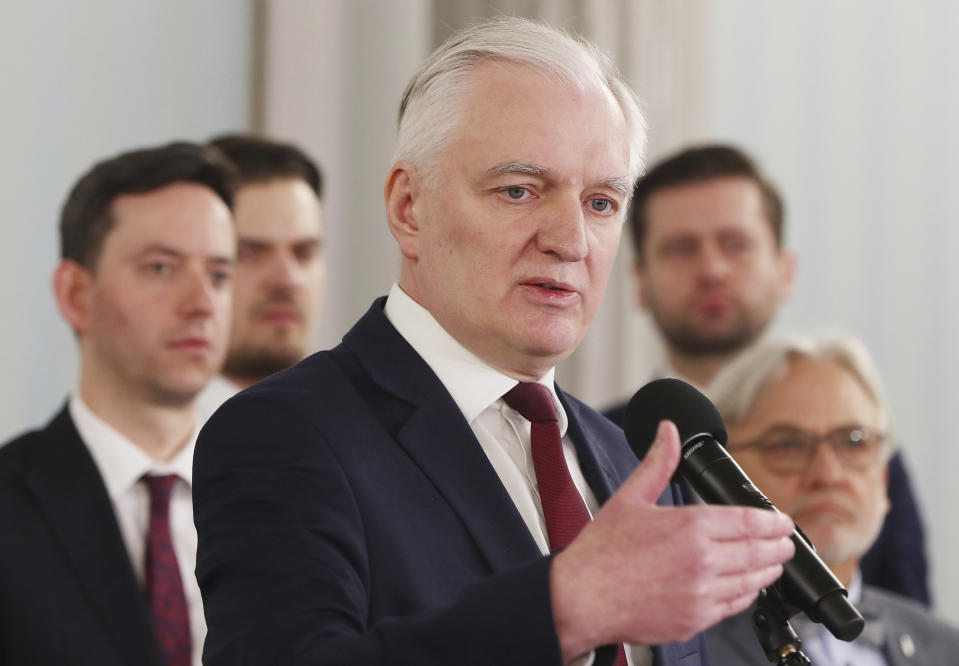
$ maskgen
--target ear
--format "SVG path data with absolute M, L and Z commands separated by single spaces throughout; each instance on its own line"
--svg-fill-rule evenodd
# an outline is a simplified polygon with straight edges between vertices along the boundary
M 87 269 L 71 259 L 62 259 L 56 267 L 53 277 L 53 291 L 60 313 L 77 335 L 82 335 L 87 329 L 90 316 L 90 296 L 92 284 L 92 275 Z
M 797 268 L 797 258 L 794 252 L 783 249 L 780 253 L 779 261 L 780 263 L 780 288 L 779 293 L 780 301 L 785 301 L 790 299 L 793 295 Z
M 414 166 L 408 162 L 400 161 L 393 165 L 384 187 L 384 193 L 389 227 L 404 257 L 415 261 L 418 257 L 419 224 L 416 213 L 416 206 L 421 188 L 419 179 Z
M 633 262 L 632 269 L 635 283 L 637 304 L 640 308 L 644 310 L 648 308 L 648 299 L 645 287 L 644 274 L 644 267 L 638 260 Z

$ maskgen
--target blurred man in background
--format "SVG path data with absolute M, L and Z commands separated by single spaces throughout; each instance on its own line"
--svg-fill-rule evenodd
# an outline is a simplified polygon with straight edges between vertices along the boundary
M 322 302 L 325 274 L 322 250 L 324 230 L 321 202 L 323 183 L 320 170 L 310 158 L 295 146 L 249 135 L 227 135 L 212 140 L 210 144 L 221 151 L 235 166 L 237 174 L 234 213 L 238 238 L 238 251 L 234 282 L 233 322 L 228 352 L 221 374 L 214 378 L 197 399 L 198 416 L 201 424 L 228 398 L 240 390 L 303 359 L 312 349 Z
M 780 194 L 750 156 L 735 147 L 720 144 L 691 147 L 668 157 L 650 168 L 636 185 L 629 215 L 634 249 L 634 268 L 638 304 L 650 314 L 665 344 L 666 366 L 658 369 L 654 377 L 674 376 L 704 388 L 721 368 L 765 334 L 779 306 L 792 294 L 797 260 L 784 246 L 785 208 Z M 901 457 L 898 451 L 890 462 L 889 494 L 893 504 L 881 535 L 861 565 L 866 581 L 930 604 L 923 526 Z M 607 416 L 622 426 L 625 402 L 606 411 Z
M 231 278 L 236 248 L 231 211 L 231 168 L 218 152 L 193 144 L 178 143 L 126 153 L 98 163 L 77 182 L 66 200 L 60 222 L 61 258 L 54 275 L 54 294 L 61 314 L 75 333 L 81 358 L 77 388 L 64 407 L 45 428 L 22 435 L 0 449 L 0 662 L 8 666 L 32 664 L 199 666 L 206 626 L 195 575 L 196 543 L 191 496 L 193 450 L 196 436 L 195 397 L 218 369 L 225 355 L 230 318 Z
M 820 556 L 841 581 L 867 622 L 864 632 L 850 644 L 835 638 L 826 628 L 801 615 L 791 621 L 803 643 L 803 650 L 814 664 L 825 666 L 868 665 L 942 664 L 954 662 L 959 652 L 959 632 L 937 620 L 917 602 L 863 583 L 859 570 L 861 558 L 876 538 L 889 505 L 886 490 L 888 464 L 895 443 L 890 416 L 883 397 L 876 368 L 861 342 L 845 337 L 810 339 L 795 336 L 758 342 L 720 372 L 708 390 L 728 428 L 728 450 L 760 491 L 781 511 L 792 517 L 814 544 Z M 769 664 L 752 629 L 751 610 L 722 622 L 707 633 L 711 658 L 718 664 Z

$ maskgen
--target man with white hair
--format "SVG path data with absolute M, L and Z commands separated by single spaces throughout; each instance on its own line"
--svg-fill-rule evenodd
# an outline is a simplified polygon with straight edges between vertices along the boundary
M 384 186 L 388 224 L 402 254 L 399 283 L 373 305 L 334 350 L 319 353 L 230 399 L 201 432 L 196 459 L 196 520 L 200 540 L 198 574 L 210 627 L 204 655 L 206 664 L 523 664 L 704 664 L 701 630 L 749 605 L 759 589 L 777 579 L 793 551 L 790 522 L 776 513 L 739 507 L 675 507 L 668 481 L 678 462 L 678 433 L 665 422 L 639 470 L 620 429 L 554 385 L 554 367 L 577 347 L 598 307 L 614 260 L 631 187 L 642 166 L 644 130 L 636 99 L 607 59 L 586 43 L 528 20 L 502 18 L 459 33 L 436 51 L 410 83 L 401 105 L 396 159 Z
M 868 623 L 862 635 L 851 643 L 844 643 L 802 615 L 791 620 L 812 663 L 822 666 L 863 666 L 952 663 L 959 652 L 959 632 L 935 619 L 924 607 L 907 598 L 862 583 L 858 563 L 875 540 L 889 506 L 886 489 L 894 439 L 891 422 L 874 365 L 862 343 L 847 337 L 806 338 L 795 336 L 761 341 L 721 371 L 708 390 L 727 426 L 729 437 L 728 449 L 752 481 L 776 507 L 794 519 L 841 582 Z M 710 655 L 717 664 L 768 664 L 752 629 L 751 610 L 721 622 L 707 633 Z

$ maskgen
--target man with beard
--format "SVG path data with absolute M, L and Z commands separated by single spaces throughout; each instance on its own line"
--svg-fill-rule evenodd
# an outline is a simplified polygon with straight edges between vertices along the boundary
M 792 336 L 757 343 L 720 372 L 708 390 L 728 429 L 728 450 L 752 481 L 778 509 L 793 518 L 843 585 L 867 622 L 863 633 L 851 643 L 844 643 L 801 614 L 790 620 L 813 664 L 824 666 L 889 666 L 954 663 L 959 650 L 959 632 L 934 618 L 925 608 L 911 600 L 865 584 L 859 573 L 860 559 L 877 536 L 889 503 L 886 493 L 887 467 L 896 440 L 875 367 L 862 343 L 847 337 L 809 339 Z M 768 662 L 753 631 L 750 610 L 727 619 L 706 633 L 713 663 L 759 666 Z
M 198 416 L 202 424 L 227 399 L 240 390 L 301 360 L 311 349 L 320 309 L 325 270 L 322 254 L 323 222 L 321 206 L 322 188 L 321 172 L 311 159 L 295 146 L 248 135 L 226 135 L 210 141 L 235 165 L 238 180 L 234 212 L 238 237 L 238 253 L 234 284 L 234 312 L 229 348 L 221 374 L 213 379 L 197 400 Z
M 194 399 L 223 362 L 230 322 L 230 282 L 236 246 L 231 213 L 230 165 L 215 151 L 193 144 L 178 143 L 126 153 L 98 163 L 79 180 L 67 198 L 60 219 L 61 257 L 52 279 L 56 304 L 78 341 L 80 369 L 76 390 L 49 424 L 0 447 L 0 662 L 6 666 L 33 664 L 199 666 L 206 628 L 199 590 L 194 574 L 197 542 L 191 497 L 193 453 L 197 427 Z
M 750 156 L 735 147 L 718 144 L 690 147 L 654 165 L 636 184 L 629 215 L 634 251 L 634 268 L 639 306 L 649 312 L 665 344 L 666 364 L 655 375 L 678 377 L 704 388 L 720 369 L 760 338 L 768 327 L 779 305 L 792 294 L 796 260 L 784 246 L 784 207 L 780 194 Z M 891 509 L 879 539 L 861 565 L 866 581 L 930 604 L 922 523 L 901 455 L 897 452 L 889 463 Z M 604 412 L 612 420 L 622 426 L 625 402 Z
M 731 146 L 713 145 L 688 149 L 653 166 L 636 185 L 630 212 L 638 303 L 650 314 L 664 341 L 668 372 L 703 387 L 721 367 L 760 336 L 771 321 L 779 304 L 792 294 L 796 258 L 783 245 L 783 204 L 777 191 L 746 154 Z

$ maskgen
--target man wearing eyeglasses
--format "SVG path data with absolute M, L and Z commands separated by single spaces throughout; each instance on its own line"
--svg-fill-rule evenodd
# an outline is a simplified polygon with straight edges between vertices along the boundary
M 803 642 L 803 650 L 817 666 L 863 666 L 953 663 L 959 651 L 959 632 L 939 621 L 920 605 L 904 597 L 861 583 L 859 561 L 876 539 L 889 506 L 886 490 L 894 437 L 875 367 L 862 343 L 847 337 L 809 339 L 795 336 L 762 341 L 722 370 L 708 390 L 728 427 L 729 451 L 754 483 L 778 509 L 792 517 L 813 543 L 821 557 L 850 592 L 850 598 L 868 621 L 862 636 L 846 644 L 801 614 L 790 621 Z M 751 609 L 718 624 L 706 634 L 712 660 L 718 664 L 768 664 L 751 627 Z

